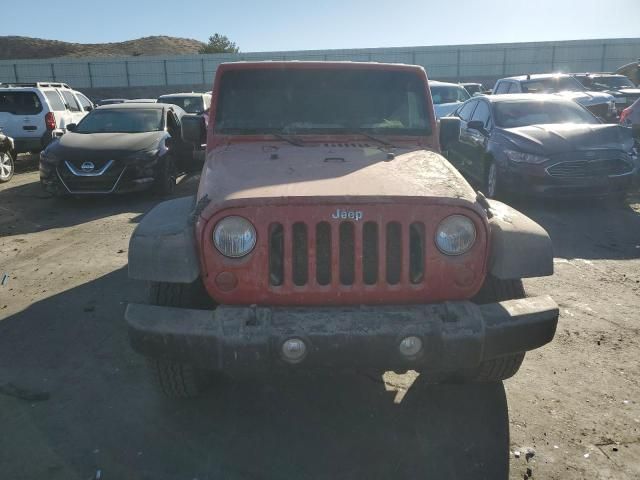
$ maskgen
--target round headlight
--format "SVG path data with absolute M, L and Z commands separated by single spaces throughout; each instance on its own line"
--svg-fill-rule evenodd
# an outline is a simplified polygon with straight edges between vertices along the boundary
M 251 252 L 256 243 L 256 231 L 252 224 L 247 220 L 238 216 L 229 216 L 219 221 L 214 229 L 213 236 L 213 241 L 215 246 L 219 252 L 228 257 L 235 258 L 242 257 Z
M 441 252 L 446 255 L 460 255 L 465 253 L 470 250 L 474 243 L 476 238 L 476 231 L 474 223 L 468 217 L 461 215 L 451 215 L 443 220 L 438 227 L 435 238 L 436 245 Z

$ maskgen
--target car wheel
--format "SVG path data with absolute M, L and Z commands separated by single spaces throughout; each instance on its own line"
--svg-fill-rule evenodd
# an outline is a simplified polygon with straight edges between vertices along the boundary
M 472 372 L 465 376 L 465 381 L 478 382 L 498 382 L 509 378 L 516 374 L 520 367 L 525 357 L 525 352 L 520 352 L 515 354 L 484 361 Z M 504 280 L 488 275 L 480 291 L 474 299 L 474 303 L 481 304 L 494 303 L 509 300 L 526 298 L 526 294 L 521 279 L 516 279 Z
M 147 361 L 155 387 L 165 396 L 171 398 L 189 398 L 196 397 L 211 385 L 213 373 L 196 367 L 189 364 L 160 358 L 149 358 Z M 185 284 L 158 282 L 151 282 L 149 292 L 149 302 L 153 305 L 186 308 L 203 308 L 210 307 L 211 302 L 203 287 L 202 282 L 198 279 L 195 283 Z
M 166 196 L 172 194 L 175 188 L 177 176 L 175 162 L 171 156 L 165 156 L 160 162 L 158 174 L 157 174 L 154 185 L 154 192 L 159 195 Z
M 498 198 L 501 194 L 501 183 L 497 166 L 495 161 L 490 161 L 486 170 L 485 179 L 485 193 L 488 198 Z
M 13 177 L 15 169 L 14 159 L 12 155 L 8 152 L 0 152 L 0 183 L 4 183 L 9 181 Z

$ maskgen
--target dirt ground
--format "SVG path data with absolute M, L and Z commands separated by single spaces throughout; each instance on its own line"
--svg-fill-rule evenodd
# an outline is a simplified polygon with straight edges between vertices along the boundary
M 316 375 L 228 381 L 201 399 L 178 402 L 165 400 L 156 394 L 148 381 L 144 361 L 129 349 L 123 315 L 126 302 L 145 300 L 145 285 L 128 280 L 126 273 L 128 238 L 140 219 L 158 200 L 147 194 L 104 199 L 52 200 L 39 189 L 35 160 L 21 157 L 15 179 L 0 187 L 0 276 L 8 275 L 0 290 L 0 479 L 17 479 L 360 479 L 469 478 L 478 479 L 640 479 L 640 325 L 640 205 L 632 197 L 629 205 L 525 202 L 516 206 L 547 228 L 554 242 L 556 274 L 551 278 L 529 280 L 524 283 L 531 294 L 552 294 L 562 309 L 555 341 L 528 355 L 520 372 L 502 385 L 428 387 L 413 375 Z M 183 178 L 176 195 L 193 194 L 197 178 Z

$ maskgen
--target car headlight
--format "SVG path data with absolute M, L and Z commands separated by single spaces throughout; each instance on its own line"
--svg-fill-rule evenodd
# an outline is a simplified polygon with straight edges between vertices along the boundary
M 247 220 L 238 216 L 228 216 L 219 221 L 215 227 L 213 233 L 213 241 L 215 246 L 219 252 L 228 257 L 237 258 L 245 256 L 252 251 L 256 243 L 256 231 L 252 224 Z
M 532 154 L 511 150 L 505 150 L 505 153 L 509 160 L 514 162 L 521 163 L 540 164 L 545 162 L 549 160 L 548 158 L 543 156 Z
M 476 231 L 474 223 L 467 216 L 455 214 L 445 218 L 439 225 L 436 231 L 435 242 L 438 249 L 445 255 L 461 255 L 469 251 L 475 242 L 476 238 Z

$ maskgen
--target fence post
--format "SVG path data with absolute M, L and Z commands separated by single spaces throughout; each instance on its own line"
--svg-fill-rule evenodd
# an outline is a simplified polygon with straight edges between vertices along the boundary
M 415 65 L 416 65 L 416 54 L 415 50 L 412 50 L 411 53 L 412 64 Z
M 506 46 L 503 50 L 503 54 L 502 71 L 502 76 L 505 77 L 506 75 L 506 70 L 507 54 L 507 50 Z
M 17 65 L 15 62 L 13 65 L 13 69 L 15 78 L 15 82 L 18 83 L 19 83 L 19 79 L 18 74 Z
M 460 66 L 461 60 L 461 51 L 458 47 L 456 54 L 457 53 L 456 72 L 457 82 L 460 82 L 460 70 L 461 64 Z
M 555 64 L 556 50 L 556 46 L 555 43 L 552 47 L 551 64 L 551 71 L 553 72 L 555 69 Z
M 165 85 L 169 85 L 168 80 L 167 63 L 167 59 L 163 60 L 163 64 L 165 81 Z
M 202 84 L 204 85 L 206 84 L 205 71 L 205 66 L 204 57 L 201 57 L 201 61 L 202 79 Z
M 602 53 L 600 67 L 600 71 L 603 72 L 605 71 L 605 61 L 607 48 L 607 44 L 603 42 L 602 47 Z
M 50 67 L 52 79 L 53 83 L 54 82 L 56 81 L 56 77 L 55 73 L 54 64 L 52 63 L 50 63 Z
M 127 87 L 129 87 L 131 86 L 129 70 L 129 62 L 128 60 L 124 62 L 125 66 L 125 70 L 126 82 Z
M 91 66 L 91 62 L 89 62 L 87 63 L 88 69 L 89 82 L 90 88 L 93 88 L 93 76 Z

